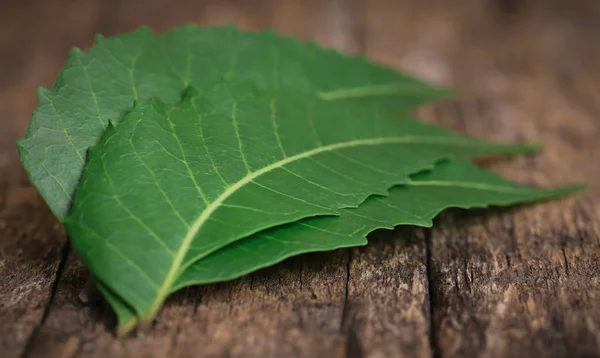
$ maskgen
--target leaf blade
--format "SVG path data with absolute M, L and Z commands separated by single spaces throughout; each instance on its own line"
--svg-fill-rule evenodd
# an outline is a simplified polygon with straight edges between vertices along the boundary
M 52 88 L 38 90 L 39 102 L 25 136 L 17 145 L 22 163 L 28 175 L 55 215 L 62 221 L 67 215 L 72 203 L 72 197 L 83 169 L 87 149 L 98 142 L 106 129 L 109 119 L 119 121 L 132 107 L 133 102 L 157 96 L 170 103 L 179 101 L 185 88 L 192 85 L 202 89 L 209 89 L 224 78 L 254 81 L 261 90 L 286 89 L 334 100 L 365 98 L 377 101 L 382 97 L 396 97 L 395 111 L 401 111 L 432 99 L 446 97 L 451 91 L 426 84 L 412 77 L 379 65 L 375 65 L 360 57 L 344 56 L 333 50 L 325 50 L 310 42 L 302 43 L 290 38 L 278 36 L 274 32 L 246 33 L 229 26 L 202 29 L 190 24 L 159 35 L 152 33 L 149 28 L 143 27 L 133 32 L 108 38 L 97 36 L 94 46 L 88 50 L 73 49 Z
M 491 205 L 504 206 L 558 198 L 581 190 L 584 186 L 573 186 L 546 190 L 516 185 L 465 161 L 447 161 L 438 165 L 433 171 L 415 175 L 413 180 L 405 184 L 391 188 L 388 197 L 372 196 L 356 208 L 346 208 L 341 210 L 341 215 L 336 217 L 324 216 L 304 219 L 298 222 L 266 230 L 227 246 L 194 263 L 184 274 L 174 290 L 191 285 L 212 283 L 236 278 L 260 268 L 265 267 L 297 254 L 318 251 L 327 251 L 344 247 L 358 246 L 366 243 L 366 235 L 373 230 L 383 228 L 390 229 L 398 225 L 413 225 L 431 228 L 433 218 L 443 210 L 451 207 L 467 209 L 472 208 L 483 208 Z M 270 240 L 287 240 L 292 249 L 284 253 L 264 243 Z M 242 257 L 249 257 L 250 261 L 259 261 L 264 257 L 269 257 L 268 262 L 260 265 L 251 264 L 252 268 L 239 271 L 240 261 Z M 228 274 L 207 274 L 212 266 L 222 267 Z M 340 236 L 351 240 L 336 243 L 331 236 Z M 227 265 L 235 257 L 237 266 Z M 421 207 L 415 207 L 414 201 L 421 202 Z M 249 255 L 247 251 L 253 251 L 255 255 Z M 294 245 L 300 248 L 296 252 Z
M 141 102 L 116 126 L 110 125 L 101 143 L 90 151 L 88 163 L 76 192 L 72 215 L 66 224 L 75 249 L 97 277 L 136 310 L 140 318 L 153 318 L 181 274 L 195 261 L 232 242 L 270 227 L 317 215 L 337 215 L 340 208 L 355 207 L 373 193 L 384 193 L 389 187 L 404 182 L 409 174 L 431 167 L 439 160 L 453 155 L 470 156 L 524 149 L 520 146 L 490 144 L 407 119 L 384 118 L 377 114 L 379 103 L 324 101 L 283 91 L 276 95 L 255 90 L 251 83 L 227 81 L 207 93 L 191 90 L 188 97 L 178 105 L 169 105 L 156 98 Z M 314 165 L 309 158 L 342 172 L 347 179 L 336 178 L 322 168 Z M 277 115 L 279 135 L 274 135 L 272 107 L 273 98 L 279 103 Z M 312 119 L 313 129 L 305 120 L 308 101 L 319 115 Z M 299 135 L 298 123 L 304 123 L 304 133 L 315 130 L 319 140 Z M 205 143 L 192 130 L 201 126 L 203 130 Z M 351 184 L 348 177 L 365 185 Z M 119 273 L 123 270 L 130 271 L 125 278 Z M 357 163 L 363 166 L 358 172 L 354 169 Z M 141 243 L 147 252 L 138 252 Z
M 465 209 L 479 207 L 511 205 L 561 197 L 580 190 L 581 185 L 556 189 L 538 189 L 511 183 L 466 161 L 440 162 L 433 171 L 414 175 L 409 183 L 391 189 L 388 197 L 371 196 L 357 208 L 342 209 L 339 217 L 318 217 L 304 219 L 298 222 L 272 228 L 233 243 L 195 262 L 184 272 L 172 291 L 191 285 L 207 284 L 235 279 L 259 269 L 267 267 L 299 254 L 365 245 L 367 233 L 379 228 L 392 228 L 398 225 L 412 225 L 431 228 L 433 218 L 445 209 L 453 207 Z M 135 316 L 116 295 L 107 298 L 118 315 L 123 334 L 134 326 Z M 425 204 L 416 208 L 414 202 Z

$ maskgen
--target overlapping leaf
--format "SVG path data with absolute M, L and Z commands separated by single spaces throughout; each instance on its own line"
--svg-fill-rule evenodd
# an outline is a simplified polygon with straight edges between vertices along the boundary
M 73 50 L 52 89 L 38 90 L 39 103 L 25 137 L 18 145 L 21 160 L 30 178 L 57 217 L 62 221 L 68 214 L 74 192 L 83 169 L 88 148 L 98 142 L 111 120 L 117 122 L 132 108 L 134 102 L 157 96 L 170 103 L 178 102 L 185 88 L 190 85 L 202 89 L 210 89 L 223 78 L 253 81 L 262 90 L 290 90 L 331 101 L 352 98 L 370 98 L 381 103 L 381 114 L 391 116 L 397 112 L 440 96 L 448 95 L 448 91 L 432 87 L 398 72 L 371 64 L 362 58 L 343 56 L 335 51 L 319 49 L 313 42 L 301 43 L 293 39 L 277 36 L 273 32 L 255 33 L 240 32 L 232 26 L 204 29 L 190 25 L 175 29 L 163 35 L 155 35 L 145 26 L 134 32 L 120 35 L 107 39 L 99 36 L 93 48 L 87 51 Z
M 387 197 L 371 196 L 357 208 L 342 209 L 339 217 L 327 216 L 309 218 L 263 231 L 229 245 L 195 262 L 185 270 L 173 286 L 171 292 L 186 286 L 230 280 L 279 262 L 291 256 L 309 252 L 333 250 L 339 248 L 365 245 L 367 233 L 379 228 L 392 228 L 398 225 L 410 225 L 431 227 L 433 218 L 442 210 L 450 207 L 469 208 L 517 204 L 555 198 L 576 191 L 578 187 L 549 190 L 537 189 L 513 184 L 466 161 L 446 161 L 437 165 L 435 170 L 414 175 L 406 185 L 393 187 Z M 131 308 L 108 290 L 102 289 L 118 315 L 122 332 L 130 329 L 137 319 Z
M 221 247 L 270 227 L 317 215 L 337 215 L 340 208 L 355 207 L 371 194 L 385 195 L 391 186 L 405 182 L 408 175 L 433 166 L 436 161 L 453 156 L 475 156 L 498 152 L 523 151 L 525 147 L 492 144 L 455 134 L 408 119 L 380 117 L 380 104 L 369 101 L 324 101 L 313 96 L 280 90 L 277 94 L 257 91 L 251 83 L 226 81 L 204 94 L 192 89 L 180 104 L 168 105 L 156 98 L 141 102 L 116 126 L 110 126 L 99 145 L 90 150 L 88 162 L 77 190 L 71 216 L 66 224 L 74 247 L 96 277 L 132 307 L 140 318 L 152 318 L 186 269 L 195 262 Z

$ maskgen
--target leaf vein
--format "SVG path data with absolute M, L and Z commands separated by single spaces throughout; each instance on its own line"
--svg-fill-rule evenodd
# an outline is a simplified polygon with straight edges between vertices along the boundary
M 106 130 L 107 125 L 102 117 L 98 102 L 97 97 L 92 85 L 88 70 L 86 65 L 84 65 L 81 59 L 81 55 L 78 55 L 77 57 L 82 67 L 84 74 L 85 79 L 90 91 L 94 104 L 96 111 L 97 117 L 99 120 L 101 124 L 103 129 Z
M 136 157 L 142 164 L 147 170 L 150 175 L 151 175 L 156 186 L 163 196 L 169 205 L 176 215 L 186 227 L 188 229 L 190 228 L 191 224 L 184 219 L 180 212 L 175 206 L 165 191 L 160 184 L 156 175 L 150 166 L 146 162 L 140 154 L 136 148 L 132 140 L 129 140 L 129 143 Z
M 249 175 L 251 172 L 251 170 L 247 161 L 247 159 L 245 153 L 243 149 L 243 145 L 241 137 L 239 132 L 237 120 L 237 102 L 233 102 L 232 113 L 232 121 L 238 143 L 238 148 L 240 155 L 248 173 Z
M 270 112 L 270 116 L 274 133 L 277 143 L 278 146 L 282 154 L 283 158 L 286 158 L 287 156 L 280 137 L 278 126 L 276 118 L 276 102 L 273 98 L 270 102 L 269 106 Z
M 202 115 L 198 115 L 198 122 L 197 131 L 200 138 L 205 151 L 210 162 L 215 172 L 223 183 L 226 188 L 229 184 L 224 178 L 217 167 L 214 159 L 211 152 L 210 152 L 206 142 L 206 138 L 204 136 L 202 125 L 204 123 Z M 195 98 L 192 97 L 191 101 L 193 108 L 197 110 Z
M 279 168 L 285 171 L 302 180 L 312 185 L 317 187 L 335 194 L 338 195 L 346 197 L 349 196 L 355 196 L 354 194 L 344 193 L 339 192 L 308 179 L 284 167 Z
M 413 143 L 446 143 L 456 145 L 472 145 L 471 141 L 460 140 L 455 138 L 451 138 L 420 136 L 405 136 L 401 137 L 380 137 L 365 139 L 359 139 L 322 146 L 288 157 L 250 173 L 230 186 L 218 197 L 207 206 L 198 217 L 182 241 L 180 247 L 172 264 L 154 300 L 148 313 L 148 318 L 153 318 L 169 291 L 169 289 L 183 270 L 195 261 L 204 256 L 199 256 L 184 263 L 185 256 L 194 238 L 200 231 L 204 224 L 211 216 L 214 211 L 228 198 L 238 190 L 251 182 L 256 184 L 255 179 L 265 174 L 292 162 L 327 152 L 333 152 L 340 149 L 351 147 L 390 144 Z M 209 252 L 203 254 L 208 256 Z
M 29 156 L 35 160 L 46 172 L 50 178 L 51 178 L 57 183 L 60 188 L 70 201 L 72 201 L 72 196 L 67 191 L 62 183 L 58 179 L 49 169 L 45 164 L 32 154 L 30 150 L 26 147 L 23 145 L 19 145 L 19 147 L 25 150 Z
M 62 117 L 57 110 L 54 105 L 52 100 L 48 97 L 46 96 L 50 106 L 56 115 L 59 120 L 60 124 L 63 128 L 62 132 L 63 132 L 67 140 L 76 153 L 79 158 L 80 158 L 82 163 L 85 163 L 85 160 L 80 152 L 75 145 L 70 134 L 69 133 L 67 128 Z
M 149 234 L 157 241 L 157 243 L 173 256 L 175 256 L 175 252 L 170 248 L 168 246 L 157 234 L 144 223 L 144 221 L 134 214 L 126 204 L 122 201 L 120 196 L 116 189 L 111 177 L 108 172 L 106 168 L 105 161 L 103 156 L 100 157 L 103 167 L 103 171 L 106 178 L 109 184 L 113 191 L 114 195 L 113 197 L 119 206 L 135 221 Z
M 195 176 L 193 173 L 186 156 L 185 152 L 181 143 L 176 133 L 175 126 L 174 122 L 172 120 L 169 112 L 168 111 L 165 117 L 169 123 L 172 131 L 172 135 L 174 138 L 177 144 L 183 159 L 182 161 L 185 166 L 189 176 L 199 194 L 205 203 L 208 204 L 209 202 L 200 186 L 197 181 Z
M 93 229 L 85 225 L 79 221 L 74 221 L 70 223 L 75 224 L 81 228 L 87 230 L 102 241 L 108 247 L 124 259 L 124 261 L 133 267 L 145 277 L 148 281 L 153 287 L 158 289 L 159 284 L 154 280 L 145 272 L 143 268 L 136 263 L 117 246 L 116 246 L 109 240 L 105 238 L 99 234 Z

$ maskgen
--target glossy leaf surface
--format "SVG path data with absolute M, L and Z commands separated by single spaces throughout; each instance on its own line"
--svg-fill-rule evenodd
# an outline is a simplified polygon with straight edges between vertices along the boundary
M 431 227 L 433 218 L 445 208 L 478 208 L 490 206 L 503 206 L 557 198 L 575 191 L 580 187 L 573 187 L 549 190 L 521 186 L 505 180 L 466 161 L 447 161 L 437 165 L 433 171 L 414 175 L 407 184 L 393 187 L 387 197 L 371 196 L 357 208 L 342 209 L 339 217 L 325 216 L 305 219 L 298 222 L 269 229 L 233 243 L 192 264 L 181 276 L 173 287 L 173 291 L 186 286 L 230 280 L 274 264 L 294 255 L 311 252 L 333 250 L 339 248 L 367 245 L 367 234 L 376 229 L 385 228 L 390 229 L 399 225 L 409 225 Z M 130 329 L 136 321 L 135 313 L 117 297 L 108 293 L 107 298 L 117 313 L 122 331 Z
M 96 277 L 136 310 L 140 319 L 152 318 L 187 268 L 196 261 L 235 241 L 271 227 L 318 215 L 338 215 L 341 208 L 355 207 L 372 194 L 386 195 L 389 187 L 406 182 L 408 175 L 432 167 L 437 161 L 454 156 L 478 156 L 492 153 L 528 150 L 527 147 L 493 144 L 459 135 L 409 119 L 390 118 L 381 115 L 379 103 L 368 101 L 328 101 L 281 90 L 276 94 L 256 90 L 251 83 L 226 81 L 205 93 L 190 88 L 181 104 L 169 105 L 156 98 L 141 102 L 116 126 L 110 126 L 99 145 L 90 150 L 88 162 L 75 196 L 72 215 L 65 223 L 74 247 Z
M 290 38 L 278 36 L 272 32 L 254 33 L 242 32 L 231 26 L 206 29 L 187 25 L 157 36 L 144 26 L 136 31 L 107 38 L 99 36 L 93 47 L 87 51 L 74 48 L 52 89 L 39 88 L 39 104 L 32 117 L 26 136 L 18 144 L 21 161 L 30 178 L 54 213 L 61 221 L 68 215 L 72 202 L 72 197 L 85 164 L 88 148 L 97 144 L 108 126 L 109 120 L 119 122 L 135 101 L 144 101 L 155 95 L 169 103 L 178 102 L 188 85 L 203 90 L 209 89 L 224 79 L 253 81 L 261 90 L 270 91 L 286 90 L 331 101 L 350 99 L 380 102 L 382 115 L 390 116 L 431 99 L 449 95 L 449 91 L 430 86 L 399 72 L 372 64 L 363 58 L 344 56 L 334 51 L 321 49 L 311 42 L 302 43 Z

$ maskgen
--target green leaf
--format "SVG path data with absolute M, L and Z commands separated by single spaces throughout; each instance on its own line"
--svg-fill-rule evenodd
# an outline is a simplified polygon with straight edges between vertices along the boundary
M 180 104 L 169 105 L 156 98 L 141 102 L 116 126 L 110 125 L 100 144 L 89 151 L 88 162 L 76 192 L 71 217 L 65 222 L 74 248 L 96 277 L 134 309 L 140 319 L 152 319 L 166 298 L 175 288 L 180 277 L 190 265 L 214 251 L 233 242 L 270 227 L 317 215 L 338 215 L 340 208 L 355 207 L 372 194 L 387 195 L 387 188 L 407 181 L 407 175 L 432 167 L 438 160 L 454 156 L 478 156 L 492 153 L 528 150 L 528 147 L 493 144 L 455 134 L 408 119 L 381 117 L 380 103 L 369 101 L 327 101 L 311 95 L 281 90 L 276 93 L 260 92 L 249 83 L 226 81 L 204 94 L 192 88 Z
M 434 170 L 412 176 L 412 180 L 405 185 L 392 187 L 387 197 L 371 196 L 357 208 L 341 209 L 339 217 L 325 216 L 310 218 L 266 230 L 231 244 L 195 262 L 185 270 L 173 287 L 173 291 L 186 286 L 230 280 L 274 264 L 294 255 L 311 252 L 332 250 L 339 248 L 366 245 L 366 234 L 382 227 L 390 229 L 398 225 L 432 226 L 432 219 L 445 208 L 469 208 L 511 205 L 555 198 L 577 191 L 582 187 L 573 187 L 550 190 L 532 188 L 514 184 L 465 161 L 447 161 L 438 164 Z M 118 296 L 107 294 L 107 298 L 119 317 L 120 332 L 125 333 L 135 325 L 136 320 L 135 313 Z
M 344 56 L 334 51 L 321 49 L 313 42 L 301 43 L 293 39 L 277 36 L 273 32 L 253 33 L 240 32 L 232 26 L 204 29 L 193 26 L 184 26 L 161 35 L 153 34 L 147 27 L 108 39 L 98 36 L 95 45 L 89 50 L 73 49 L 52 89 L 39 88 L 39 104 L 33 115 L 26 136 L 17 145 L 23 165 L 31 180 L 56 216 L 62 221 L 67 215 L 72 203 L 72 197 L 84 167 L 87 149 L 99 141 L 111 120 L 118 122 L 134 103 L 156 96 L 170 103 L 178 102 L 185 88 L 191 85 L 201 89 L 209 89 L 224 78 L 253 81 L 261 90 L 289 90 L 331 101 L 362 98 L 380 102 L 382 115 L 389 116 L 432 99 L 451 95 L 451 91 L 430 86 L 401 73 L 370 63 L 363 58 Z
M 432 226 L 432 219 L 444 209 L 451 207 L 468 209 L 486 207 L 491 205 L 502 206 L 557 198 L 582 189 L 578 186 L 550 190 L 531 188 L 517 185 L 507 181 L 468 162 L 456 161 L 445 161 L 437 166 L 434 170 L 414 176 L 412 181 L 404 185 L 392 187 L 387 197 L 371 196 L 357 208 L 342 209 L 339 217 L 320 216 L 263 231 L 245 239 L 235 242 L 196 262 L 187 269 L 174 286 L 174 291 L 186 286 L 231 280 L 261 268 L 269 266 L 294 255 L 310 252 L 333 250 L 339 248 L 366 245 L 366 234 L 380 228 L 392 229 L 399 225 Z

